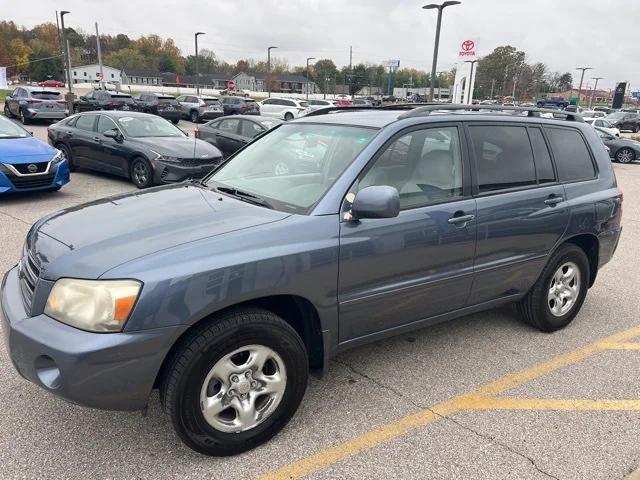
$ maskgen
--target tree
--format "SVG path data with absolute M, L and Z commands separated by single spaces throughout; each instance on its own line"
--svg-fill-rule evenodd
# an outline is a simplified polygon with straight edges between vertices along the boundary
M 50 78 L 60 80 L 64 78 L 63 72 L 63 64 L 62 57 L 54 55 L 59 55 L 58 51 L 53 52 L 48 50 L 46 43 L 36 39 L 31 42 L 32 53 L 29 56 L 30 63 L 28 67 L 28 72 L 31 79 L 37 81 L 45 80 Z M 51 58 L 53 56 L 56 58 Z
M 133 68 L 145 68 L 146 64 L 146 58 L 139 52 L 132 48 L 124 48 L 106 55 L 104 59 L 105 64 L 118 69 Z
M 173 59 L 169 56 L 165 54 L 162 54 L 159 59 L 158 64 L 158 68 L 159 72 L 171 72 L 176 73 L 176 65 Z
M 24 71 L 28 70 L 29 56 L 31 53 L 31 48 L 20 38 L 13 38 L 9 43 L 9 50 L 10 60 L 13 64 L 17 66 L 17 71 Z
M 510 87 L 512 87 L 514 79 L 522 70 L 525 64 L 525 52 L 519 51 L 514 47 L 508 45 L 498 47 L 490 54 L 480 59 L 476 67 L 476 85 L 482 85 L 486 91 L 494 81 L 494 95 L 499 94 L 505 96 L 511 94 Z M 481 92 L 475 93 L 479 97 Z
M 113 39 L 112 50 L 115 51 L 120 50 L 126 48 L 130 48 L 132 42 L 127 35 L 123 34 L 117 34 L 114 40 Z
M 567 72 L 565 73 L 560 75 L 558 79 L 558 84 L 557 86 L 558 90 L 562 91 L 566 91 L 571 89 L 573 84 L 573 78 L 571 73 Z
M 325 83 L 328 85 L 335 81 L 338 75 L 338 70 L 334 62 L 329 59 L 322 59 L 315 62 L 313 70 L 313 79 L 323 93 L 325 93 Z

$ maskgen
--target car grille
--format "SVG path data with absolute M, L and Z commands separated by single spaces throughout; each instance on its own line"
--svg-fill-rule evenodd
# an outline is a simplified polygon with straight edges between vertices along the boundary
M 48 162 L 37 162 L 39 163 L 25 164 L 11 164 L 15 169 L 22 174 L 30 174 L 41 173 L 45 172 L 47 168 Z M 37 170 L 32 172 L 27 168 L 31 165 L 35 165 L 37 168 Z
M 27 189 L 43 187 L 49 186 L 52 183 L 55 176 L 55 172 L 50 172 L 50 173 L 41 175 L 33 176 L 21 177 L 8 174 L 9 180 L 12 182 L 16 189 Z
M 33 298 L 39 277 L 40 273 L 40 269 L 35 259 L 27 252 L 21 260 L 20 271 L 20 285 L 24 304 L 28 312 L 31 312 Z
M 180 166 L 187 167 L 195 167 L 209 165 L 215 165 L 219 164 L 221 159 L 214 157 L 208 158 L 184 158 L 180 159 Z

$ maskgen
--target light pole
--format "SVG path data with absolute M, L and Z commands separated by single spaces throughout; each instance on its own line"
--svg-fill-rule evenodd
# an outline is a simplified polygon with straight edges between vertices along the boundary
M 196 81 L 196 94 L 199 95 L 200 93 L 200 83 L 199 74 L 198 53 L 198 36 L 206 34 L 203 32 L 196 32 L 194 36 L 195 42 L 195 59 Z
M 66 39 L 66 34 L 64 22 L 64 15 L 71 13 L 68 11 L 60 11 L 60 18 L 62 31 L 63 45 L 65 53 L 65 58 L 67 78 L 68 93 L 66 97 L 67 103 L 68 113 L 73 114 L 74 107 L 73 106 L 73 96 L 71 84 L 71 73 L 70 58 L 69 47 L 68 43 Z
M 439 71 L 441 72 L 436 72 L 438 83 L 438 102 L 442 101 L 441 100 L 441 75 L 448 73 L 449 72 L 443 71 Z
M 311 60 L 315 60 L 315 57 L 308 57 L 306 60 L 306 77 L 307 81 L 306 90 L 306 98 L 307 102 L 309 98 L 309 90 L 310 86 L 309 77 L 309 61 Z
M 578 96 L 577 105 L 581 104 L 580 103 L 581 90 L 582 88 L 584 76 L 586 70 L 590 70 L 593 68 L 591 67 L 577 67 L 576 70 L 582 70 L 581 77 L 578 92 Z
M 591 110 L 594 93 L 596 91 L 598 83 L 599 80 L 605 78 L 603 77 L 592 77 L 593 80 L 595 80 L 595 84 L 593 90 L 592 90 L 589 102 L 589 110 L 590 108 Z
M 467 93 L 467 104 L 471 104 L 473 100 L 473 88 L 475 79 L 474 76 L 474 68 L 475 64 L 480 60 L 471 60 L 469 61 L 465 61 L 465 63 L 470 63 L 470 72 L 467 90 L 466 95 Z
M 276 46 L 269 46 L 268 49 L 267 73 L 267 83 L 268 97 L 272 96 L 271 95 L 271 50 L 274 49 L 279 48 Z
M 435 37 L 434 50 L 430 83 L 430 96 L 429 101 L 433 103 L 434 97 L 434 77 L 436 76 L 437 60 L 439 45 L 439 41 L 441 26 L 443 8 L 459 4 L 462 2 L 455 0 L 444 1 L 442 4 L 429 4 L 422 7 L 424 9 L 437 9 L 438 11 L 436 32 Z

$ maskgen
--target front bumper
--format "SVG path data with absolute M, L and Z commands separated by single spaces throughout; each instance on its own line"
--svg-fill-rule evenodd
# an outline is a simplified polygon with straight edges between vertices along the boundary
M 13 193 L 44 190 L 56 189 L 61 187 L 70 181 L 70 171 L 67 161 L 64 160 L 55 165 L 55 171 L 46 174 L 18 177 L 4 167 L 0 167 L 0 194 L 5 193 Z
M 188 166 L 172 163 L 164 163 L 158 160 L 152 161 L 154 173 L 154 184 L 173 183 L 179 182 L 194 178 L 201 178 L 208 174 L 220 165 L 222 161 L 221 157 L 217 163 L 204 164 L 196 166 Z
M 138 410 L 145 407 L 162 363 L 170 348 L 187 327 L 177 326 L 133 332 L 113 333 L 91 333 L 68 326 L 43 314 L 32 317 L 27 317 L 21 297 L 17 268 L 13 267 L 4 277 L 0 293 L 0 312 L 3 334 L 7 350 L 15 368 L 23 377 L 46 390 L 73 403 L 91 407 L 112 410 Z

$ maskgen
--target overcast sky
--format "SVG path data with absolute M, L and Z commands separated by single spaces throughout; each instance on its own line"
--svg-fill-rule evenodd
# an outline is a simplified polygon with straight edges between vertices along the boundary
M 55 9 L 72 11 L 66 18 L 67 26 L 91 32 L 97 20 L 102 34 L 124 33 L 132 37 L 152 33 L 172 37 L 185 54 L 193 54 L 193 32 L 200 30 L 208 34 L 198 40 L 200 48 L 212 49 L 220 58 L 230 62 L 247 57 L 264 60 L 267 46 L 278 45 L 275 56 L 287 59 L 290 65 L 304 65 L 306 57 L 331 58 L 339 67 L 349 63 L 349 45 L 353 46 L 353 62 L 380 62 L 394 58 L 400 59 L 402 67 L 414 67 L 429 71 L 431 66 L 437 11 L 420 9 L 425 2 L 413 0 L 126 0 L 28 0 L 28 6 L 3 9 L 3 18 L 28 27 L 49 20 L 55 21 Z M 633 89 L 640 88 L 640 38 L 637 31 L 640 18 L 640 0 L 462 0 L 462 4 L 448 8 L 444 11 L 438 70 L 447 70 L 455 65 L 460 42 L 467 38 L 477 39 L 480 56 L 489 53 L 497 46 L 509 44 L 525 51 L 529 62 L 545 62 L 551 70 L 572 71 L 576 85 L 580 77 L 574 67 L 589 66 L 595 68 L 585 75 L 585 85 L 594 76 L 606 77 L 598 85 L 612 88 L 617 81 L 629 80 Z

